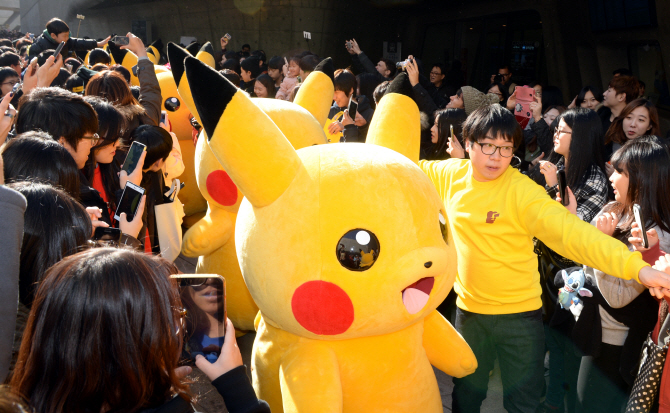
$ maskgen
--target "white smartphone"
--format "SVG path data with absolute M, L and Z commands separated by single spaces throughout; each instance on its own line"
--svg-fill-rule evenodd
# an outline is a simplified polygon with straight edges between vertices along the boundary
M 642 233 L 643 247 L 645 248 L 649 248 L 649 243 L 646 230 L 645 222 L 643 218 L 640 205 L 634 203 L 633 209 L 635 220 Z
M 145 189 L 128 181 L 125 186 L 122 196 L 114 216 L 117 221 L 121 220 L 120 215 L 125 212 L 127 221 L 132 221 L 137 213 L 141 199 L 145 192 Z
M 125 171 L 130 175 L 135 169 L 143 152 L 146 151 L 146 145 L 136 141 L 134 141 L 131 146 L 125 159 L 121 169 Z
M 168 116 L 167 111 L 163 110 L 162 112 L 161 110 L 161 115 L 159 124 L 162 123 L 167 127 L 168 127 Z

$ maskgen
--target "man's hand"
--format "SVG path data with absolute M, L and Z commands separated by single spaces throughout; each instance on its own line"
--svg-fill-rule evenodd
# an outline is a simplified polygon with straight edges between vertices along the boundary
M 609 213 L 605 213 L 597 217 L 596 222 L 596 228 L 602 232 L 607 235 L 612 236 L 619 222 L 619 217 L 616 216 L 616 214 Z
M 145 207 L 146 195 L 143 195 L 141 199 L 134 217 L 132 221 L 128 221 L 126 213 L 123 213 L 120 215 L 119 228 L 124 234 L 137 238 L 141 229 L 143 225 L 142 219 Z
M 350 116 L 347 108 L 344 112 L 343 118 L 341 123 L 345 126 L 350 125 L 355 123 Z
M 111 36 L 108 36 L 108 37 L 101 41 L 97 43 L 97 47 L 100 48 L 104 47 L 109 41 L 111 38 Z
M 344 129 L 344 126 L 342 122 L 333 122 L 329 125 L 328 129 L 330 134 L 336 134 L 340 132 Z
M 144 162 L 146 155 L 146 151 L 143 151 L 139 159 L 138 163 L 136 167 L 129 176 L 125 170 L 121 170 L 119 174 L 120 186 L 121 189 L 124 189 L 127 181 L 131 182 L 138 186 L 139 186 L 142 180 L 142 173 Z
M 351 39 L 350 41 L 351 43 L 351 50 L 352 50 L 354 54 L 361 54 L 362 52 L 356 40 L 355 39 Z
M 419 82 L 419 72 L 418 65 L 411 54 L 408 58 L 408 62 L 405 68 L 412 87 L 416 86 Z
M 636 251 L 646 251 L 656 246 L 659 241 L 659 237 L 657 233 L 656 229 L 653 228 L 647 231 L 647 237 L 649 245 L 649 248 L 644 248 L 643 245 L 642 230 L 638 227 L 637 222 L 633 222 L 631 228 L 631 234 L 632 236 L 628 238 L 628 240 Z
M 449 136 L 447 145 L 449 146 L 446 151 L 450 156 L 452 158 L 458 158 L 460 159 L 465 158 L 465 151 L 460 143 L 457 138 Z
M 131 51 L 137 55 L 138 59 L 142 57 L 147 57 L 146 49 L 141 39 L 128 31 L 127 36 L 129 39 L 129 44 L 119 47 L 122 49 L 126 49 Z
M 571 102 L 568 107 L 568 109 L 576 108 L 576 100 L 578 97 L 578 95 L 576 95 Z
M 664 297 L 670 297 L 670 278 L 668 266 L 668 262 L 670 259 L 670 255 L 667 255 L 658 259 L 654 268 L 647 266 L 643 267 L 639 272 L 638 277 L 641 283 L 642 284 L 647 287 L 652 295 L 659 299 L 663 299 Z M 658 270 L 662 267 L 663 271 Z
M 357 111 L 354 123 L 357 125 L 355 126 L 361 127 L 367 124 L 367 122 L 360 112 Z
M 16 114 L 17 113 L 13 106 L 9 103 L 15 94 L 7 93 L 0 102 L 0 146 L 3 145 L 14 122 Z
M 196 355 L 195 365 L 212 381 L 224 374 L 235 368 L 243 365 L 243 362 L 240 350 L 236 342 L 234 326 L 228 318 L 226 321 L 226 332 L 221 352 L 216 362 L 210 363 L 203 355 Z
M 544 176 L 546 182 L 548 186 L 552 187 L 558 184 L 558 180 L 556 175 L 557 169 L 556 165 L 548 161 L 540 161 L 540 171 Z

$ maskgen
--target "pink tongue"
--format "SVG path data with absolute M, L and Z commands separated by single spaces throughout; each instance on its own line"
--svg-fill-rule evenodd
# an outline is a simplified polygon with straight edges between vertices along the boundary
M 421 310 L 425 306 L 427 302 L 434 283 L 434 278 L 432 277 L 422 279 L 408 287 L 403 291 L 402 296 L 403 303 L 410 314 L 415 314 Z

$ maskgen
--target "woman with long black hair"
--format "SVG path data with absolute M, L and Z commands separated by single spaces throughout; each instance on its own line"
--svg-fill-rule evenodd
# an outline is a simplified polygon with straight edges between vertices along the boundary
M 447 159 L 451 157 L 462 158 L 466 156 L 463 149 L 462 138 L 462 125 L 467 117 L 464 109 L 448 109 L 437 110 L 434 114 L 435 121 L 431 131 L 431 141 L 432 145 L 428 147 L 422 159 L 433 160 L 440 160 Z M 450 133 L 453 126 L 454 135 L 458 141 L 458 145 L 450 145 Z

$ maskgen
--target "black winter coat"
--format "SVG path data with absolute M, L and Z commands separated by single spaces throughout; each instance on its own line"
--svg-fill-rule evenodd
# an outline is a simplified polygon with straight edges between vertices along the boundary
M 28 53 L 28 60 L 30 60 L 34 57 L 39 55 L 42 52 L 48 50 L 54 50 L 58 47 L 59 43 L 52 39 L 46 29 L 44 31 L 29 48 Z M 69 55 L 69 51 L 86 50 L 90 50 L 97 47 L 97 41 L 90 39 L 69 38 L 61 51 L 61 54 L 65 60 Z

